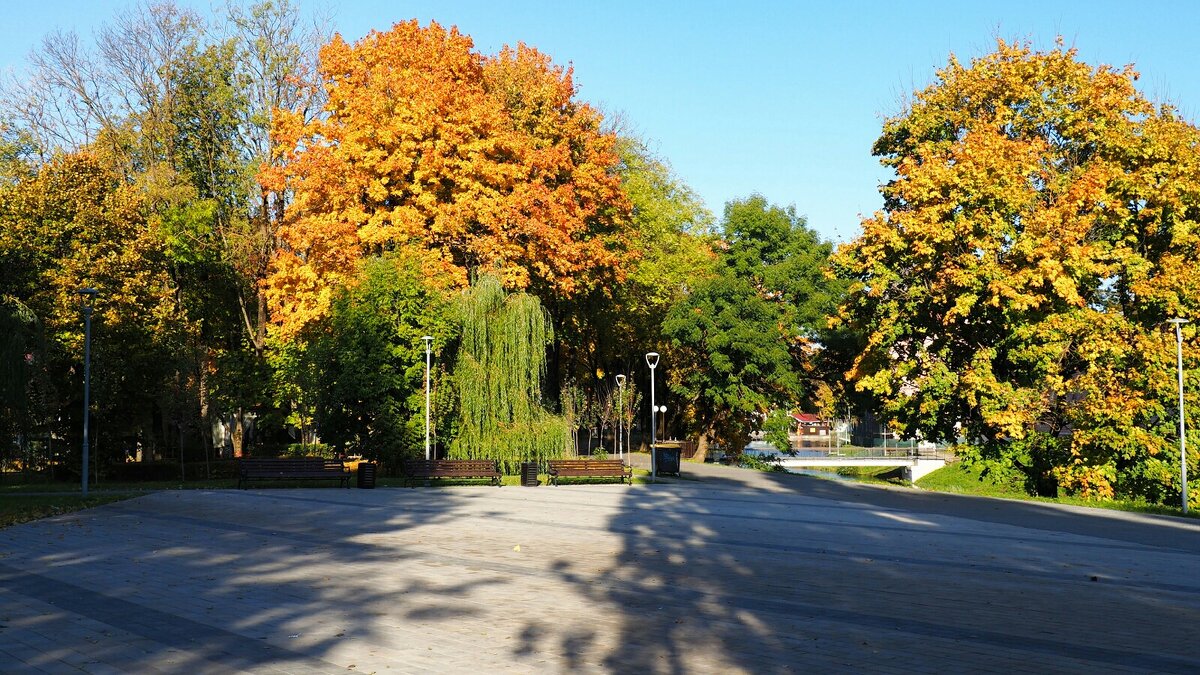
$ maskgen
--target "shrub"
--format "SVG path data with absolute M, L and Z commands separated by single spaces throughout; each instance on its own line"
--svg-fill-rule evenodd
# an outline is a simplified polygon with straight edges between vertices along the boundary
M 325 459 L 337 459 L 336 451 L 331 446 L 321 443 L 312 443 L 306 444 L 294 443 L 288 445 L 284 454 L 285 457 L 299 458 L 308 457 L 319 457 Z
M 762 456 L 751 455 L 742 453 L 738 458 L 739 466 L 767 472 L 785 472 L 786 470 L 779 462 L 779 457 L 773 454 Z

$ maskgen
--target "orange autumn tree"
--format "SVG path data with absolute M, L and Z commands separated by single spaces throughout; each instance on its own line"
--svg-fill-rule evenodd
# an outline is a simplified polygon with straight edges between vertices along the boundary
M 548 57 L 522 44 L 489 58 L 475 51 L 470 37 L 434 23 L 422 28 L 416 20 L 397 24 L 388 32 L 373 32 L 351 46 L 338 36 L 320 51 L 320 72 L 327 100 L 323 117 L 305 124 L 298 115 L 280 111 L 273 133 L 283 154 L 279 166 L 264 169 L 260 179 L 267 189 L 288 191 L 293 197 L 279 231 L 280 246 L 265 287 L 280 338 L 294 336 L 306 323 L 325 314 L 334 290 L 351 281 L 363 257 L 410 246 L 428 251 L 430 263 L 452 273 L 464 287 L 473 271 L 484 270 L 497 274 L 508 287 L 566 299 L 600 286 L 614 275 L 619 277 L 628 207 L 616 170 L 615 136 L 601 131 L 601 114 L 576 100 L 571 70 L 553 65 Z

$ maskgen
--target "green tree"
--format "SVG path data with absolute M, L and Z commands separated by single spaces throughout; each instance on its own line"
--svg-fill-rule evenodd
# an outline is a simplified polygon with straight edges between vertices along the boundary
M 546 301 L 556 324 L 556 343 L 551 353 L 549 383 L 552 394 L 557 386 L 565 401 L 568 397 L 568 382 L 577 388 L 578 411 L 606 409 L 615 373 L 624 373 L 635 379 L 645 370 L 641 356 L 649 351 L 665 351 L 662 336 L 662 323 L 670 307 L 701 281 L 716 274 L 718 259 L 711 246 L 714 239 L 712 215 L 695 194 L 661 158 L 655 156 L 643 142 L 628 136 L 618 136 L 617 150 L 620 158 L 617 171 L 632 208 L 625 275 L 610 286 L 599 287 L 569 300 L 551 297 Z M 634 387 L 633 378 L 626 387 Z
M 477 280 L 461 298 L 462 338 L 454 371 L 457 391 L 460 397 L 458 434 L 448 449 L 450 457 L 499 460 L 506 472 L 515 473 L 520 462 L 541 460 L 563 456 L 571 447 L 571 434 L 565 419 L 548 411 L 542 402 L 542 385 L 546 370 L 546 350 L 553 338 L 553 331 L 547 314 L 535 296 L 524 293 L 506 294 L 498 278 L 486 276 Z
M 427 279 L 422 257 L 410 253 L 388 255 L 367 260 L 357 283 L 342 290 L 332 303 L 330 315 L 312 331 L 313 337 L 297 360 L 302 374 L 300 392 L 313 391 L 312 409 L 321 441 L 393 464 L 403 457 L 414 457 L 421 453 L 424 430 L 424 372 L 425 360 L 423 336 L 434 336 L 433 349 L 438 354 L 455 338 L 457 330 L 445 283 L 439 285 Z
M 714 440 L 740 450 L 756 417 L 776 407 L 791 408 L 800 397 L 815 389 L 810 376 L 820 327 L 838 300 L 840 284 L 823 274 L 832 245 L 819 239 L 793 209 L 770 206 L 763 197 L 758 195 L 726 205 L 718 275 L 704 281 L 671 308 L 662 327 L 672 349 L 663 359 L 672 364 L 669 379 L 673 391 L 687 400 L 685 415 L 705 448 Z
M 764 439 L 782 453 L 794 454 L 789 434 L 791 425 L 791 418 L 789 412 L 783 409 L 774 409 L 767 416 L 763 423 Z
M 154 423 L 154 410 L 163 411 L 176 378 L 177 365 L 192 325 L 177 321 L 178 307 L 161 237 L 146 219 L 143 196 L 86 152 L 54 158 L 34 176 L 0 192 L 0 256 L 6 289 L 23 308 L 21 313 L 44 330 L 46 345 L 41 368 L 45 368 L 54 390 L 65 397 L 52 403 L 65 427 L 53 429 L 56 434 L 70 437 L 77 433 L 75 395 L 82 390 L 78 381 L 82 355 L 83 329 L 76 290 L 82 287 L 98 288 L 93 325 L 93 399 L 95 406 L 97 459 L 116 461 L 124 444 L 140 439 L 148 448 L 178 447 L 175 434 Z
M 669 308 L 702 280 L 717 275 L 718 259 L 711 246 L 715 239 L 714 218 L 696 194 L 676 175 L 665 161 L 653 155 L 642 141 L 624 136 L 618 145 L 622 183 L 632 205 L 631 251 L 635 253 L 630 261 L 628 275 L 598 309 L 585 315 L 599 317 L 595 324 L 598 331 L 599 357 L 590 364 L 589 372 L 612 363 L 620 363 L 625 373 L 640 362 L 641 354 L 660 348 L 662 323 Z

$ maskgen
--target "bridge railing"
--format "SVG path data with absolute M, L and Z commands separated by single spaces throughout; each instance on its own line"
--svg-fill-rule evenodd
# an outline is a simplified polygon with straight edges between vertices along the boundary
M 900 459 L 904 458 L 949 460 L 954 458 L 954 452 L 948 448 L 937 447 L 921 448 L 892 448 L 876 447 L 845 446 L 830 448 L 815 448 L 811 447 L 797 449 L 790 453 L 777 453 L 782 460 L 790 457 L 813 458 L 825 458 Z

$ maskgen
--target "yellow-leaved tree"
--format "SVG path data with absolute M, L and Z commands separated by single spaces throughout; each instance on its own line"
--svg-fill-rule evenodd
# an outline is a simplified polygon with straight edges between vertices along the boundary
M 1030 489 L 1059 486 L 1088 497 L 1134 496 L 1162 500 L 1178 496 L 1177 415 L 1173 413 L 1174 336 L 1163 322 L 1172 316 L 1196 316 L 1200 305 L 1200 228 L 1200 132 L 1168 105 L 1154 105 L 1137 92 L 1133 68 L 1091 67 L 1060 43 L 1048 52 L 1000 40 L 995 51 L 965 64 L 953 57 L 928 88 L 916 93 L 908 109 L 887 121 L 873 151 L 896 175 L 883 189 L 884 208 L 863 221 L 863 236 L 839 250 L 838 269 L 855 283 L 841 313 L 842 324 L 862 331 L 868 343 L 849 374 L 859 389 L 877 395 L 886 416 L 906 434 L 941 440 L 964 439 L 966 456 L 1025 477 Z

